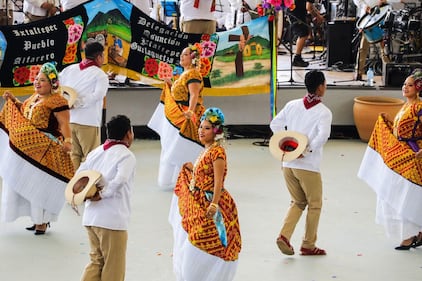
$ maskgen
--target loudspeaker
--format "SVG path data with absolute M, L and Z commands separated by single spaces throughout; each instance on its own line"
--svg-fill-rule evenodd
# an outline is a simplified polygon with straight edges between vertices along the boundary
M 327 35 L 328 44 L 327 49 L 327 65 L 330 66 L 337 63 L 341 63 L 344 65 L 353 64 L 355 60 L 352 55 L 352 42 L 354 30 L 355 22 L 354 20 L 336 20 L 338 21 L 328 22 Z
M 412 73 L 414 69 L 418 68 L 422 68 L 422 63 L 384 63 L 383 66 L 382 77 L 384 86 L 395 87 L 401 87 L 403 84 L 406 78 Z

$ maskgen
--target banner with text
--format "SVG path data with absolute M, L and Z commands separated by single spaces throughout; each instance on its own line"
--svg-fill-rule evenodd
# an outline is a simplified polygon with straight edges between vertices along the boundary
M 59 71 L 68 65 L 80 62 L 84 56 L 83 51 L 85 44 L 91 40 L 97 40 L 105 45 L 105 60 L 104 71 L 117 73 L 148 85 L 159 87 L 165 77 L 175 79 L 183 70 L 178 64 L 181 51 L 190 44 L 199 44 L 202 49 L 201 62 L 201 71 L 206 86 L 205 95 L 233 95 L 266 94 L 270 92 L 272 44 L 267 17 L 259 18 L 229 31 L 219 32 L 209 35 L 183 33 L 154 20 L 133 5 L 123 0 L 92 0 L 70 10 L 44 20 L 18 25 L 0 26 L 0 88 L 12 88 L 18 94 L 27 94 L 32 92 L 32 84 L 42 63 L 54 61 Z M 239 41 L 245 37 L 247 41 L 244 50 L 239 52 Z

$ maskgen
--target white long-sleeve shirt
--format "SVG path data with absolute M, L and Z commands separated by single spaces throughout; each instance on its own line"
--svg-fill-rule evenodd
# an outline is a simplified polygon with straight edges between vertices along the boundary
M 285 130 L 294 131 L 298 132 L 308 137 L 308 143 L 307 152 L 303 158 L 298 158 L 289 162 L 283 162 L 283 167 L 307 170 L 316 172 L 320 172 L 320 165 L 322 158 L 323 146 L 327 141 L 330 135 L 331 130 L 332 114 L 330 110 L 322 103 L 317 104 L 309 109 L 306 109 L 303 102 L 303 98 L 289 101 L 270 123 L 270 128 L 274 133 Z
M 47 0 L 26 0 L 24 1 L 23 2 L 23 12 L 26 13 L 28 12 L 29 13 L 33 15 L 40 16 L 47 16 L 47 10 L 41 8 L 41 5 L 45 2 L 47 2 Z M 60 5 L 59 0 L 56 0 L 52 1 L 55 5 L 57 7 Z
M 88 154 L 86 161 L 81 164 L 77 172 L 85 170 L 93 170 L 101 172 L 105 186 L 101 193 L 101 200 L 97 201 L 86 200 L 85 205 L 82 222 L 83 226 L 93 226 L 116 230 L 127 230 L 131 211 L 130 198 L 132 188 L 134 184 L 134 178 L 136 162 L 136 158 L 128 148 L 122 144 L 117 144 L 104 151 L 103 146 L 101 145 Z
M 215 20 L 214 13 L 211 9 L 212 5 L 212 1 L 210 0 L 203 0 L 199 1 L 199 5 L 197 9 L 194 6 L 195 0 L 181 0 L 180 3 L 180 7 L 181 17 L 182 17 L 184 21 L 197 20 Z
M 78 97 L 74 105 L 70 111 L 70 123 L 72 123 L 89 126 L 99 127 L 101 126 L 103 102 L 108 90 L 109 82 L 107 74 L 100 68 L 96 66 L 91 66 L 83 70 L 79 70 L 79 64 L 73 64 L 63 69 L 59 76 L 59 80 L 61 85 L 73 88 L 77 92 Z
M 64 11 L 69 10 L 79 5 L 88 1 L 89 0 L 60 0 L 60 1 L 62 8 Z

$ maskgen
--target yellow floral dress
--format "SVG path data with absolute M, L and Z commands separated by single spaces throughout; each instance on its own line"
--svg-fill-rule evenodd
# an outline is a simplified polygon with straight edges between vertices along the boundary
M 199 71 L 195 69 L 188 69 L 182 73 L 182 74 L 173 84 L 170 89 L 168 85 L 165 85 L 161 96 L 161 100 L 164 104 L 166 117 L 179 131 L 182 136 L 195 142 L 199 143 L 198 134 L 198 127 L 200 122 L 200 118 L 205 110 L 203 103 L 202 91 L 204 86 L 202 77 Z M 188 109 L 190 96 L 188 85 L 191 83 L 199 83 L 201 84 L 201 88 L 196 107 L 194 111 L 195 114 L 192 119 L 186 119 L 183 113 Z

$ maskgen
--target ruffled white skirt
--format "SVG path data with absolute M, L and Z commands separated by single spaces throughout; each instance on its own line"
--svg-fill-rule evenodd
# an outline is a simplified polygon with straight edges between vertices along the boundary
M 161 150 L 158 177 L 158 184 L 161 188 L 169 190 L 173 189 L 177 180 L 180 170 L 184 163 L 189 162 L 194 162 L 202 150 L 204 148 L 197 143 L 183 137 L 179 134 L 179 130 L 170 123 L 167 119 L 164 112 L 164 104 L 159 103 L 148 124 L 149 129 L 150 128 L 160 135 Z
M 52 221 L 56 221 L 65 201 L 64 192 L 67 184 L 33 165 L 14 152 L 10 147 L 8 135 L 2 130 L 0 130 L 0 176 L 3 180 L 2 185 L 1 219 L 6 222 L 11 222 L 22 216 L 29 216 L 34 224 L 40 224 Z
M 367 148 L 358 173 L 358 177 L 366 182 L 375 192 L 377 197 L 376 222 L 384 226 L 388 236 L 402 240 L 410 238 L 412 236 L 417 235 L 419 231 L 422 231 L 422 187 L 409 181 L 386 166 L 380 154 L 372 148 L 368 147 Z
M 211 255 L 206 252 L 199 249 L 191 244 L 189 240 L 186 232 L 183 228 L 181 222 L 181 218 L 178 206 L 178 197 L 173 193 L 169 216 L 169 221 L 173 229 L 174 246 L 173 247 L 173 268 L 177 281 L 229 281 L 234 279 L 238 264 L 238 260 L 234 261 L 226 261 L 218 257 Z

